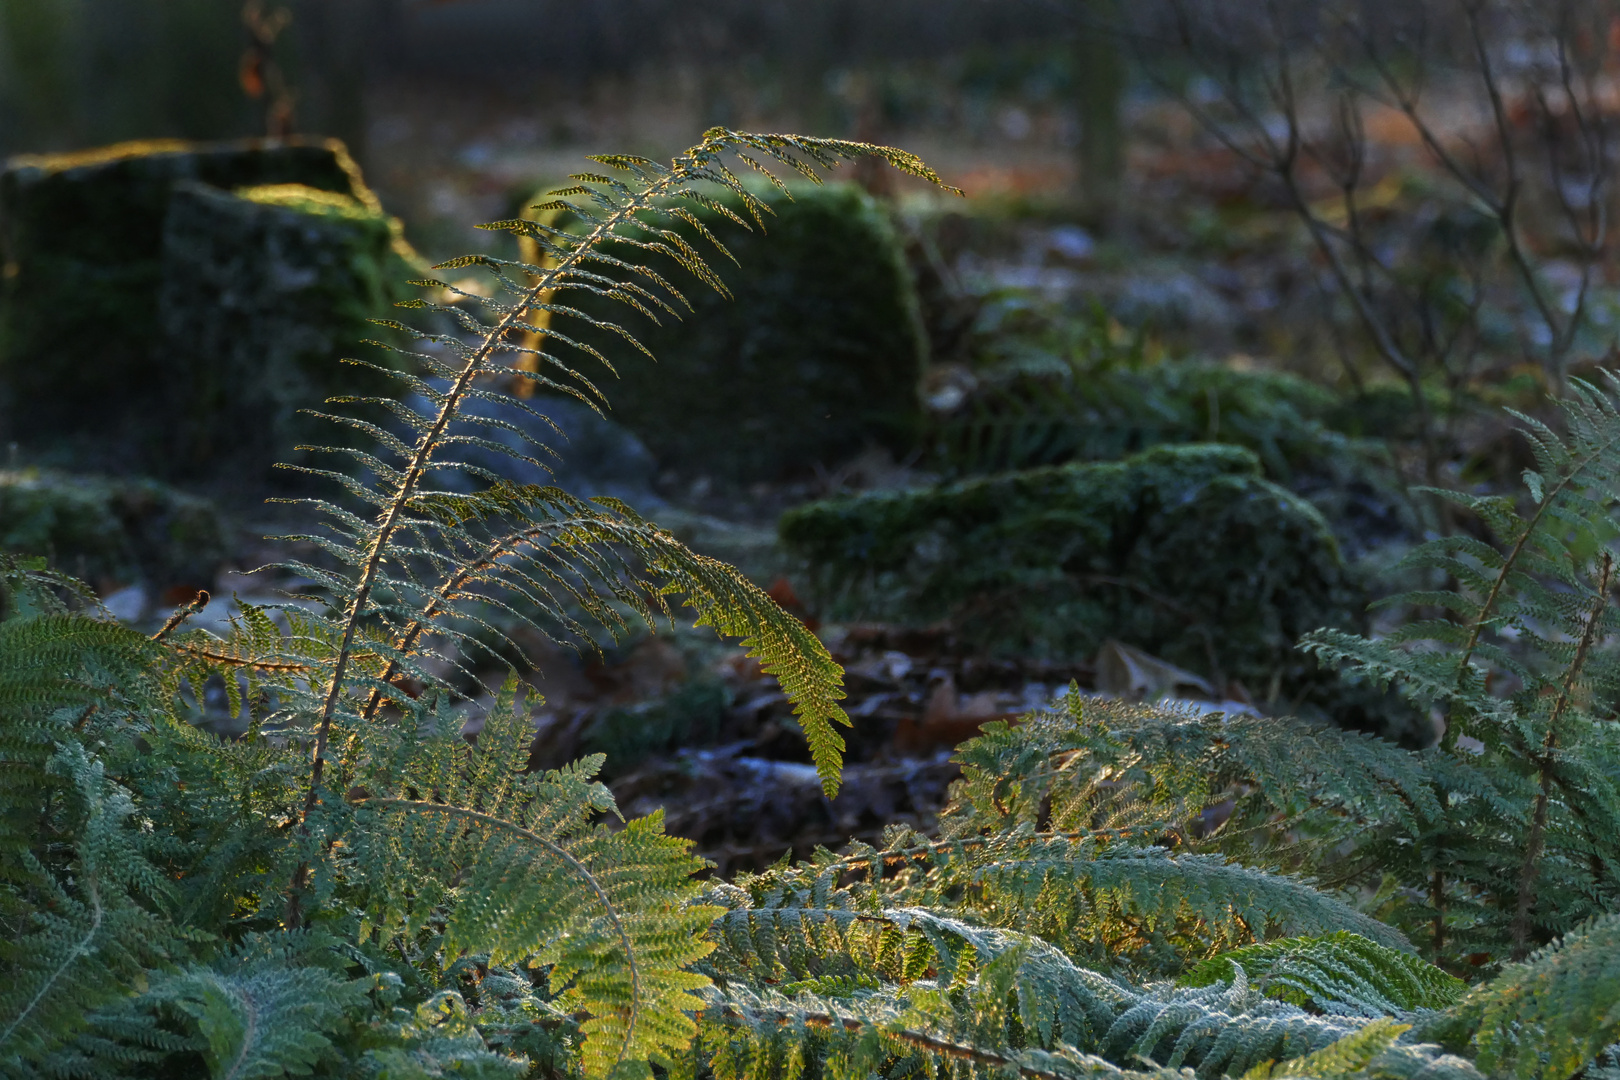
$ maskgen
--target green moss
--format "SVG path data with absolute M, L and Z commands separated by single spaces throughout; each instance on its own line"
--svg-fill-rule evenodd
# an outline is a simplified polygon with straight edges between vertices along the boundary
M 1190 669 L 1241 679 L 1261 693 L 1276 680 L 1292 685 L 1312 668 L 1291 649 L 1300 634 L 1323 625 L 1355 625 L 1363 600 L 1345 572 L 1333 534 L 1312 505 L 1262 477 L 1259 458 L 1250 450 L 1224 445 L 1161 446 L 1119 462 L 1056 466 L 902 492 L 874 493 L 810 504 L 785 514 L 779 526 L 784 544 L 806 561 L 827 615 L 921 624 L 949 622 L 964 645 L 996 652 L 1088 659 L 1107 638 L 1135 644 Z
M 582 334 L 615 357 L 622 379 L 604 385 L 616 419 L 639 435 L 662 463 L 728 483 L 777 478 L 851 457 L 869 442 L 903 452 L 916 440 L 921 420 L 916 389 L 926 349 L 913 288 L 900 244 L 882 208 L 856 187 L 838 185 L 795 192 L 792 200 L 773 195 L 765 233 L 747 233 L 712 213 L 699 215 L 738 260 L 736 264 L 716 253 L 708 259 L 736 299 L 720 297 L 677 269 L 659 268 L 682 287 L 696 310 L 656 325 L 622 305 L 605 305 L 578 293 L 559 298 L 626 326 L 648 346 L 657 363 L 599 334 Z M 695 245 L 712 253 L 709 243 L 694 238 Z
M 151 480 L 122 480 L 31 469 L 0 471 L 0 550 L 46 557 L 58 568 L 91 581 L 125 583 L 141 580 L 161 589 L 171 586 L 207 587 L 229 551 L 226 526 L 212 503 Z
M 1221 363 L 1151 358 L 1143 335 L 1125 335 L 1099 307 L 1081 317 L 1060 313 L 1022 293 L 1010 291 L 991 296 L 980 311 L 974 329 L 976 362 L 958 399 L 942 398 L 929 435 L 938 465 L 955 474 L 985 473 L 1079 460 L 1107 460 L 1164 443 L 1208 441 L 1242 445 L 1259 453 L 1269 478 L 1286 483 L 1296 471 L 1311 471 L 1323 458 L 1353 454 L 1366 457 L 1372 449 L 1344 437 L 1365 432 L 1346 428 L 1349 402 L 1322 386 L 1284 372 L 1233 369 Z
M 101 443 L 118 443 L 123 465 L 135 463 L 155 472 L 174 465 L 173 425 L 181 420 L 191 381 L 177 367 L 164 324 L 165 246 L 176 189 L 188 183 L 224 190 L 293 184 L 315 194 L 304 202 L 340 195 L 362 214 L 387 222 L 340 143 L 257 140 L 222 144 L 194 144 L 172 141 L 129 143 L 78 154 L 13 158 L 0 178 L 0 385 L 4 392 L 7 436 L 40 446 L 88 433 Z

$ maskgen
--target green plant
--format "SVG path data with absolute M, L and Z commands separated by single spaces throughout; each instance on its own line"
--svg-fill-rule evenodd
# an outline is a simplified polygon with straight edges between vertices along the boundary
M 461 329 L 399 364 L 370 364 L 430 403 L 421 416 L 392 397 L 334 399 L 355 412 L 330 418 L 370 439 L 369 448 L 332 448 L 364 473 L 296 466 L 341 486 L 340 498 L 307 500 L 330 527 L 305 539 L 324 557 L 295 567 L 317 585 L 320 606 L 284 613 L 286 632 L 265 611 L 246 607 L 228 638 L 182 629 L 183 612 L 152 641 L 76 612 L 8 621 L 14 677 L 7 706 L 9 793 L 5 909 L 8 957 L 18 974 L 1 993 L 0 1059 L 11 1069 L 57 1071 L 97 1033 L 103 1002 L 115 1027 L 151 1020 L 136 1048 L 178 1028 L 220 1075 L 263 1075 L 357 1060 L 354 1040 L 334 1041 L 362 1003 L 449 1001 L 476 955 L 479 981 L 512 964 L 540 969 L 549 993 L 515 973 L 516 1013 L 567 1024 L 579 1067 L 592 1076 L 645 1073 L 647 1060 L 687 1042 L 709 909 L 692 903 L 698 861 L 652 817 L 611 830 L 593 820 L 614 805 L 592 777 L 600 758 L 543 777 L 524 774 L 530 728 L 510 689 L 470 752 L 444 684 L 422 666 L 448 639 L 472 646 L 480 604 L 524 611 L 558 639 L 589 645 L 591 622 L 610 631 L 671 615 L 675 595 L 720 633 L 742 638 L 792 700 L 829 796 L 839 785 L 841 671 L 812 634 L 733 568 L 695 554 L 618 502 L 581 502 L 554 488 L 517 487 L 455 460 L 458 445 L 523 455 L 481 436 L 511 423 L 462 409 L 473 399 L 530 408 L 500 385 L 515 379 L 596 404 L 606 400 L 561 350 L 613 365 L 568 333 L 568 318 L 635 339 L 566 302 L 581 292 L 674 318 L 684 295 L 644 262 L 666 255 L 707 285 L 724 288 L 703 255 L 676 230 L 728 191 L 741 207 L 722 216 L 762 227 L 767 208 L 721 160 L 728 151 L 763 173 L 767 160 L 810 177 L 843 157 L 875 156 L 931 180 L 934 175 L 910 154 L 854 143 L 714 131 L 668 166 L 626 155 L 596 159 L 628 179 L 584 173 L 560 193 L 588 224 L 577 236 L 525 220 L 492 225 L 529 236 L 545 256 L 543 266 L 471 256 L 444 265 L 490 271 L 494 297 L 434 307 Z M 221 744 L 181 719 L 209 676 L 223 676 L 233 705 L 252 719 L 245 739 Z M 304 970 L 333 965 L 333 948 L 361 969 L 316 1008 Z M 472 495 L 435 489 L 434 472 L 455 467 L 496 482 Z M 50 593 L 24 572 L 9 611 L 39 606 Z M 523 344 L 530 312 L 552 317 L 542 350 Z M 252 940 L 285 962 L 229 960 Z M 308 932 L 329 944 L 290 951 L 289 936 Z M 643 260 L 635 265 L 605 251 L 609 240 Z M 403 1034 L 365 1054 L 408 1047 Z M 429 689 L 415 698 L 400 689 L 407 678 Z
M 1409 904 L 1405 919 L 1427 914 L 1433 953 L 1522 958 L 1533 947 L 1620 903 L 1615 837 L 1620 829 L 1620 736 L 1614 721 L 1620 682 L 1620 655 L 1606 644 L 1620 620 L 1609 600 L 1613 577 L 1614 508 L 1620 497 L 1620 410 L 1599 388 L 1575 379 L 1569 397 L 1559 403 L 1564 436 L 1538 421 L 1519 415 L 1535 453 L 1536 469 L 1524 472 L 1531 508 L 1522 515 L 1511 497 L 1442 493 L 1482 521 L 1493 543 L 1467 534 L 1435 540 L 1413 551 L 1405 563 L 1444 577 L 1448 587 L 1401 594 L 1384 603 L 1409 605 L 1419 615 L 1378 641 L 1324 629 L 1306 637 L 1304 645 L 1324 660 L 1394 686 L 1423 706 L 1445 710 L 1445 735 L 1430 754 L 1431 784 L 1444 812 L 1425 816 L 1400 844 L 1368 847 L 1384 869 L 1425 892 L 1426 901 Z M 1611 394 L 1620 382 L 1605 372 Z
M 0 561 L 0 1063 L 7 1076 L 563 1076 L 699 1080 L 1014 1075 L 1041 1080 L 1144 1076 L 1479 1077 L 1479 1066 L 1564 1080 L 1620 1036 L 1612 920 L 1599 920 L 1471 990 L 1416 956 L 1404 933 L 1325 887 L 1365 877 L 1367 858 L 1448 817 L 1447 798 L 1464 786 L 1454 750 L 1420 753 L 1295 721 L 1213 717 L 1082 699 L 987 731 L 960 749 L 964 778 L 935 838 L 892 827 L 882 842 L 728 881 L 700 882 L 688 842 L 664 834 L 659 814 L 609 827 L 616 809 L 596 756 L 544 774 L 526 772 L 532 729 L 514 677 L 497 696 L 475 741 L 462 737 L 465 713 L 423 661 L 445 638 L 471 644 L 479 605 L 523 602 L 563 638 L 665 615 L 677 594 L 720 631 L 747 638 L 796 703 L 829 796 L 838 784 L 839 670 L 816 640 L 731 569 L 690 553 L 624 507 L 499 482 L 467 495 L 427 487 L 441 454 L 480 438 L 457 408 L 470 396 L 494 395 L 504 337 L 538 303 L 566 317 L 560 289 L 601 289 L 652 308 L 669 294 L 594 276 L 597 240 L 615 230 L 704 274 L 702 258 L 660 229 L 704 180 L 743 193 L 718 156 L 729 149 L 797 166 L 870 153 L 931 178 L 916 159 L 880 147 L 714 130 L 668 169 L 638 158 L 603 158 L 641 186 L 583 175 L 601 211 L 586 238 L 510 221 L 548 246 L 552 267 L 475 258 L 509 288 L 488 325 L 457 305 L 469 335 L 404 379 L 436 407 L 433 417 L 405 415 L 409 438 L 357 418 L 380 448 L 354 451 L 372 482 L 330 471 L 349 501 L 317 503 L 335 525 L 312 540 L 331 561 L 299 568 L 324 589 L 325 608 L 243 609 L 229 637 L 183 628 L 186 608 L 150 638 L 98 616 L 87 590 L 28 561 Z M 187 722 L 200 684 L 215 674 L 250 721 L 245 737 L 225 741 Z

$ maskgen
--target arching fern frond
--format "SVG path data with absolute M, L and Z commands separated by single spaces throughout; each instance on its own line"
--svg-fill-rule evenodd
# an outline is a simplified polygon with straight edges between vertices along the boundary
M 445 616 L 477 603 L 492 604 L 515 616 L 519 610 L 497 597 L 514 595 L 562 629 L 583 637 L 582 615 L 610 628 L 624 623 L 623 608 L 651 623 L 673 616 L 665 597 L 677 596 L 698 614 L 697 623 L 738 639 L 779 681 L 805 733 L 828 797 L 836 794 L 843 743 L 834 724 L 849 724 L 836 702 L 842 695 L 840 670 L 818 638 L 731 565 L 695 553 L 617 499 L 582 500 L 554 488 L 500 484 L 470 495 L 442 492 L 420 496 L 414 505 L 442 521 L 454 522 L 479 548 L 449 569 L 421 611 L 399 630 L 396 648 L 407 653 Z M 395 658 L 378 678 L 386 684 L 405 664 Z M 364 712 L 369 718 L 385 696 L 375 688 Z
M 441 264 L 440 269 L 480 268 L 494 276 L 489 295 L 477 299 L 440 281 L 423 283 L 461 293 L 453 304 L 412 303 L 453 321 L 463 332 L 447 337 L 406 330 L 437 348 L 407 355 L 420 374 L 396 374 L 423 405 L 377 400 L 404 429 L 401 436 L 367 419 L 331 416 L 372 439 L 374 449 L 322 448 L 350 456 L 371 480 L 366 484 L 339 471 L 300 467 L 340 484 L 360 511 L 318 499 L 310 504 L 328 517 L 330 535 L 305 537 L 339 563 L 339 571 L 298 563 L 299 571 L 328 587 L 334 610 L 326 619 L 335 651 L 318 673 L 318 689 L 302 709 L 313 740 L 309 809 L 318 802 L 333 725 L 372 718 L 398 672 L 414 673 L 413 656 L 425 635 L 448 632 L 470 590 L 498 580 L 540 606 L 542 629 L 578 639 L 583 628 L 568 616 L 558 620 L 560 592 L 613 632 L 623 619 L 609 607 L 636 591 L 628 585 L 595 592 L 607 568 L 590 553 L 609 541 L 626 545 L 663 579 L 659 592 L 680 594 L 718 631 L 743 635 L 793 698 L 828 794 L 836 791 L 842 744 L 832 725 L 848 722 L 839 706 L 841 672 L 808 632 L 732 574 L 685 552 L 671 538 L 630 521 L 623 506 L 603 507 L 629 524 L 616 533 L 607 513 L 588 518 L 569 506 L 572 528 L 555 531 L 559 501 L 499 488 L 500 475 L 463 459 L 462 450 L 508 457 L 543 469 L 538 447 L 509 416 L 542 416 L 532 405 L 500 389 L 513 380 L 597 403 L 605 399 L 576 363 L 581 359 L 611 368 L 610 358 L 567 332 L 567 319 L 585 323 L 641 348 L 628 330 L 565 303 L 571 291 L 622 301 L 645 313 L 685 306 L 677 288 L 642 263 L 666 256 L 711 288 L 725 289 L 700 252 L 675 228 L 692 216 L 682 207 L 714 204 L 713 192 L 730 193 L 746 212 L 735 220 L 761 227 L 770 208 L 726 164 L 727 156 L 782 186 L 768 166 L 789 169 L 813 180 L 843 159 L 874 157 L 935 184 L 940 179 L 917 158 L 902 151 L 847 141 L 739 133 L 717 128 L 667 165 L 625 154 L 592 159 L 623 177 L 579 173 L 567 208 L 585 224 L 575 233 L 536 221 L 516 220 L 488 226 L 522 233 L 538 264 L 473 255 Z M 510 544 L 468 524 L 536 509 L 543 538 L 509 529 Z M 356 650 L 367 627 L 381 627 L 379 668 L 355 672 Z M 484 478 L 497 486 L 469 498 L 433 486 L 451 474 Z M 543 557 L 528 559 L 529 574 L 505 561 L 520 543 Z M 531 315 L 545 315 L 546 332 L 539 346 L 531 346 Z M 616 280 L 598 268 L 636 271 L 641 283 Z M 584 559 L 584 567 L 558 567 L 556 554 Z M 634 260 L 607 252 L 610 243 L 637 254 Z
M 1310 866 L 1348 839 L 1366 840 L 1369 832 L 1395 825 L 1410 829 L 1443 813 L 1421 757 L 1364 734 L 1325 727 L 1286 717 L 1204 715 L 1167 705 L 1133 704 L 1070 693 L 1057 706 L 1031 714 L 1016 725 L 986 724 L 981 735 L 957 747 L 964 778 L 962 793 L 941 821 L 946 836 L 962 838 L 1029 825 L 1062 830 L 1086 830 L 1124 824 L 1139 834 L 1172 836 L 1185 845 L 1279 860 L 1274 822 L 1291 821 L 1298 837 L 1288 854 Z M 1214 827 L 1204 813 L 1217 806 L 1225 812 Z

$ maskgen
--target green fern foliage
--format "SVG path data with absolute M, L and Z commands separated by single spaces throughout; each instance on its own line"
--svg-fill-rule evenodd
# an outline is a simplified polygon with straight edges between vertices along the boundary
M 370 721 L 399 673 L 436 683 L 416 660 L 425 638 L 457 632 L 446 625 L 463 612 L 468 590 L 496 578 L 525 603 L 507 609 L 565 640 L 583 639 L 582 626 L 559 610 L 565 602 L 578 604 L 612 631 L 621 619 L 603 605 L 628 601 L 641 583 L 624 583 L 598 545 L 621 544 L 658 579 L 655 594 L 682 593 L 710 627 L 743 635 L 793 699 L 828 794 L 836 792 L 842 743 L 832 724 L 849 723 L 839 706 L 841 674 L 816 640 L 733 572 L 693 554 L 609 500 L 595 518 L 539 491 L 502 488 L 499 476 L 458 456 L 464 446 L 545 468 L 543 461 L 492 436 L 523 434 L 510 417 L 544 417 L 521 397 L 500 390 L 501 383 L 572 395 L 599 409 L 607 401 L 582 365 L 614 370 L 608 356 L 569 332 L 570 322 L 595 327 L 641 349 L 630 332 L 567 303 L 580 293 L 615 301 L 652 318 L 677 318 L 687 302 L 679 287 L 651 264 L 660 259 L 724 294 L 724 284 L 677 226 L 692 226 L 724 256 L 725 248 L 691 210 L 708 208 L 741 228 L 763 228 L 770 208 L 724 163 L 727 156 L 787 191 L 768 163 L 813 180 L 843 159 L 874 157 L 933 183 L 940 181 L 919 159 L 902 151 L 846 141 L 738 133 L 717 127 L 668 165 L 625 154 L 591 159 L 618 176 L 582 172 L 537 210 L 566 206 L 584 225 L 578 234 L 524 218 L 487 225 L 527 239 L 542 261 L 527 263 L 476 255 L 448 261 L 436 269 L 482 269 L 491 275 L 491 296 L 482 299 L 438 279 L 416 282 L 458 303 L 409 302 L 453 322 L 457 335 L 435 335 L 401 326 L 395 328 L 436 350 L 407 352 L 404 359 L 419 375 L 376 364 L 425 405 L 421 411 L 392 398 L 344 399 L 383 412 L 405 435 L 362 416 L 330 416 L 376 442 L 377 449 L 316 448 L 350 458 L 374 480 L 369 485 L 339 471 L 303 467 L 342 486 L 362 513 L 323 499 L 310 504 L 328 517 L 330 534 L 306 537 L 343 568 L 338 571 L 302 564 L 297 571 L 326 586 L 334 599 L 322 631 L 336 646 L 307 704 L 314 741 L 314 786 L 320 786 L 332 726 Z M 434 482 L 454 472 L 490 480 L 490 490 L 464 498 Z M 530 318 L 544 316 L 548 328 L 539 346 L 530 345 Z M 745 213 L 728 210 L 711 192 L 729 192 Z M 365 644 L 370 663 L 356 651 L 364 632 L 376 638 Z M 494 406 L 506 416 L 471 409 L 474 404 Z M 639 255 L 635 263 L 605 248 Z
M 1578 381 L 1560 406 L 1562 435 L 1538 420 L 1519 416 L 1538 467 L 1525 473 L 1529 509 L 1522 514 L 1511 498 L 1445 493 L 1486 527 L 1493 543 L 1464 532 L 1431 541 L 1408 555 L 1406 566 L 1456 584 L 1392 597 L 1416 616 L 1377 641 L 1324 629 L 1306 637 L 1304 647 L 1360 677 L 1393 684 L 1416 701 L 1444 709 L 1445 733 L 1426 763 L 1433 791 L 1447 806 L 1445 815 L 1430 814 L 1396 846 L 1371 847 L 1386 870 L 1427 895 L 1427 902 L 1409 904 L 1408 920 L 1428 919 L 1435 953 L 1523 958 L 1533 947 L 1620 903 L 1613 838 L 1620 834 L 1620 733 L 1610 719 L 1620 693 L 1620 653 L 1607 645 L 1620 621 L 1609 595 L 1614 582 L 1615 506 L 1620 503 L 1620 380 L 1606 372 L 1604 387 Z
M 48 762 L 48 773 L 64 782 L 49 803 L 56 811 L 48 827 L 57 841 L 44 851 L 37 842 L 18 853 L 6 852 L 0 882 L 0 913 L 8 932 L 0 942 L 0 964 L 7 975 L 0 989 L 0 1061 L 14 1067 L 46 1056 L 88 1025 L 90 1011 L 123 998 L 145 982 L 151 969 L 161 968 L 182 945 L 181 934 L 159 914 L 173 887 L 149 861 L 130 795 L 107 778 L 104 766 L 70 741 Z
M 1094 698 L 1072 691 L 1053 709 L 1036 712 L 1014 725 L 992 723 L 956 751 L 964 771 L 962 795 L 945 814 L 942 828 L 952 836 L 1004 830 L 1021 824 L 1046 825 L 1057 830 L 1101 830 L 1148 838 L 1163 837 L 1186 849 L 1215 848 L 1235 855 L 1262 851 L 1277 859 L 1277 844 L 1287 842 L 1291 857 L 1313 868 L 1341 843 L 1386 824 L 1407 828 L 1443 812 L 1421 758 L 1375 738 L 1288 718 L 1208 714 Z M 1286 838 L 1274 826 L 1279 819 L 1292 825 Z
M 170 980 L 151 997 L 173 1005 L 194 1020 L 206 1044 L 205 1057 L 212 1076 L 244 1080 L 307 1073 L 333 1050 L 331 1034 L 345 1024 L 345 1013 L 363 1000 L 365 988 L 317 967 L 297 967 L 267 960 L 235 966 L 235 970 L 197 969 Z
M 629 822 L 618 832 L 588 821 L 596 813 L 616 811 L 610 792 L 589 778 L 601 764 L 600 756 L 540 776 L 524 773 L 531 730 L 527 715 L 512 709 L 515 683 L 509 683 L 473 748 L 460 738 L 458 721 L 427 733 L 392 777 L 382 770 L 362 778 L 370 795 L 359 801 L 350 853 L 352 878 L 366 897 L 363 933 L 383 939 L 420 934 L 431 921 L 442 920 L 442 947 L 448 954 L 479 953 L 495 966 L 516 962 L 548 970 L 553 1009 L 584 1014 L 582 1062 L 589 1076 L 612 1076 L 690 1040 L 694 1030 L 688 1015 L 700 1002 L 691 994 L 707 982 L 688 968 L 710 951 L 701 934 L 717 910 L 693 903 L 698 887 L 690 878 L 703 864 L 689 853 L 690 842 L 663 835 L 661 815 Z
M 5 1077 L 579 1077 L 583 1080 L 965 1080 L 1271 1076 L 1477 1080 L 1484 1073 L 1564 1080 L 1612 1051 L 1620 1009 L 1614 942 L 1620 803 L 1609 547 L 1620 412 L 1588 386 L 1568 405 L 1567 438 L 1531 425 L 1540 461 L 1527 517 L 1505 501 L 1468 500 L 1499 542 L 1446 538 L 1413 556 L 1461 585 L 1407 598 L 1450 613 L 1376 642 L 1318 633 L 1314 650 L 1447 709 L 1448 738 L 1422 753 L 1288 719 L 1208 715 L 1069 696 L 1015 724 L 993 724 L 957 751 L 964 772 L 935 836 L 893 826 L 881 841 L 719 882 L 657 815 L 624 821 L 593 757 L 547 773 L 529 772 L 532 702 L 513 675 L 480 716 L 439 672 L 524 621 L 579 649 L 687 607 L 700 623 L 745 642 L 793 702 L 827 795 L 838 790 L 841 671 L 815 636 L 734 569 L 697 555 L 623 504 L 514 483 L 461 459 L 492 451 L 543 464 L 507 440 L 539 399 L 511 392 L 525 383 L 605 404 L 584 368 L 609 360 L 570 332 L 570 320 L 630 337 L 569 302 L 587 293 L 666 319 L 685 307 L 673 277 L 720 281 L 689 238 L 698 206 L 740 227 L 763 227 L 766 210 L 733 166 L 815 171 L 868 155 L 937 181 L 917 159 L 879 146 L 715 130 L 669 165 L 616 156 L 556 194 L 585 225 L 570 233 L 537 220 L 496 223 L 534 243 L 536 263 L 473 256 L 444 265 L 492 274 L 489 298 L 430 281 L 444 327 L 391 372 L 408 396 L 347 401 L 369 448 L 343 447 L 352 471 L 304 469 L 339 485 L 301 572 L 309 593 L 280 611 L 246 605 L 222 633 L 187 627 L 194 603 L 149 639 L 109 620 L 84 588 L 35 564 L 0 559 L 0 1066 Z M 245 732 L 222 739 L 203 723 L 202 701 L 220 680 Z
M 1534 954 L 1524 963 L 1511 965 L 1496 979 L 1473 991 L 1454 1011 L 1474 1030 L 1473 1040 L 1480 1068 L 1494 1075 L 1561 1080 L 1577 1073 L 1620 1036 L 1620 915 L 1596 919 Z
M 1238 967 L 1267 995 L 1318 1011 L 1326 1008 L 1374 1019 L 1420 1009 L 1442 1009 L 1455 1003 L 1466 990 L 1466 984 L 1428 963 L 1346 930 L 1319 937 L 1287 938 L 1252 945 L 1205 960 L 1177 980 L 1180 985 L 1197 987 L 1232 980 Z

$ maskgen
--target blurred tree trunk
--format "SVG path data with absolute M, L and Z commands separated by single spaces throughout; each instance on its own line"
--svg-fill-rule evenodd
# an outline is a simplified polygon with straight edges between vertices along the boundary
M 0 0 L 0 125 L 7 129 L 0 137 L 0 155 L 22 149 L 55 149 L 70 143 L 81 119 L 70 46 L 75 32 L 71 10 L 58 0 Z
M 388 6 L 378 0 L 299 0 L 293 5 L 294 17 L 292 27 L 297 53 L 292 81 L 297 99 L 298 129 L 301 134 L 335 137 L 344 142 L 355 160 L 365 167 L 368 119 L 366 105 L 369 45 L 381 34 L 390 14 Z
M 1081 194 L 1087 212 L 1106 226 L 1119 210 L 1125 163 L 1125 136 L 1121 112 L 1128 74 L 1123 44 L 1119 36 L 1119 0 L 1080 0 L 1080 22 L 1075 51 L 1075 87 L 1080 125 L 1079 160 Z

